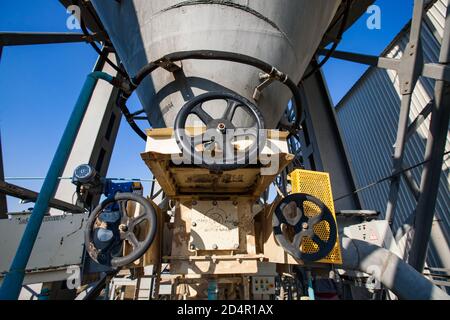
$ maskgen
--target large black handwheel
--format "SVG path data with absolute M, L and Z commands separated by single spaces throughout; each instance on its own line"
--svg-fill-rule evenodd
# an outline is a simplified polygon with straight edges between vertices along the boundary
M 121 267 L 130 264 L 144 255 L 152 243 L 154 239 L 157 229 L 157 219 L 155 211 L 153 207 L 148 200 L 141 196 L 131 193 L 117 193 L 114 197 L 105 200 L 93 210 L 87 222 L 87 226 L 85 232 L 85 243 L 86 249 L 92 259 L 97 263 L 115 268 Z M 130 201 L 138 203 L 142 206 L 142 214 L 136 217 L 129 217 L 126 212 L 127 202 Z M 139 225 L 144 222 L 148 223 L 148 230 L 144 237 L 139 240 L 136 234 Z M 124 241 L 127 241 L 133 249 L 128 255 L 122 256 Z
M 209 92 L 196 97 L 191 100 L 180 110 L 175 121 L 175 134 L 176 140 L 183 153 L 184 158 L 190 159 L 193 164 L 215 171 L 228 171 L 244 167 L 250 164 L 255 164 L 266 143 L 266 135 L 263 118 L 260 112 L 256 106 L 245 98 L 233 93 Z M 226 101 L 227 105 L 223 115 L 219 118 L 214 118 L 204 110 L 203 104 L 215 100 L 222 100 Z M 206 131 L 200 132 L 193 136 L 188 132 L 187 123 L 189 115 L 196 115 L 206 127 Z M 237 127 L 233 124 L 237 109 L 243 110 L 248 116 L 249 114 L 253 126 L 243 127 Z M 241 140 L 244 139 L 252 143 L 243 150 L 237 150 L 236 145 L 237 139 Z M 215 156 L 218 154 L 222 155 L 219 157 Z
M 276 207 L 273 217 L 273 230 L 275 238 L 279 244 L 284 250 L 295 258 L 302 261 L 313 262 L 321 260 L 329 255 L 335 246 L 337 235 L 337 229 L 335 220 L 331 212 L 325 204 L 318 199 L 310 195 L 304 194 L 291 194 L 282 200 Z M 291 228 L 291 237 L 287 236 L 283 229 L 283 224 L 287 229 Z M 309 248 L 306 248 L 306 241 L 309 242 Z M 308 215 L 305 208 L 309 209 Z M 310 250 L 313 246 L 316 250 Z

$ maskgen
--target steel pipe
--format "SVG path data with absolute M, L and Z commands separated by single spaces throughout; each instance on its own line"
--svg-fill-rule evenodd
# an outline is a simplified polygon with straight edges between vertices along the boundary
M 111 83 L 115 82 L 113 77 L 103 72 L 94 72 L 89 74 L 83 87 L 81 93 L 72 113 L 43 184 L 31 215 L 17 250 L 9 271 L 3 281 L 0 291 L 0 300 L 16 300 L 19 296 L 25 275 L 25 271 L 41 226 L 43 219 L 49 208 L 49 203 L 55 193 L 60 176 L 68 159 L 71 150 L 82 122 L 98 79 L 101 79 Z
M 388 250 L 369 243 L 364 241 L 352 239 L 345 237 L 342 240 L 343 269 L 360 271 L 371 275 L 388 289 L 394 293 L 399 299 L 410 300 L 450 300 L 450 296 L 431 282 L 392 252 Z

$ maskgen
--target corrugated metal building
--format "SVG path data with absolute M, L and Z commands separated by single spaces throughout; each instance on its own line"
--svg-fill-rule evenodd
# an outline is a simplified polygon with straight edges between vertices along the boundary
M 366 72 L 337 106 L 337 113 L 343 136 L 344 141 L 347 146 L 358 188 L 364 187 L 391 174 L 393 148 L 396 138 L 396 134 L 399 117 L 401 99 L 398 74 L 394 71 L 375 68 L 369 68 Z M 448 249 L 450 224 L 450 180 L 449 176 L 450 156 L 446 156 L 441 178 L 433 232 L 428 253 L 428 265 L 434 267 L 449 267 L 448 257 L 450 253 Z M 438 0 L 431 3 L 427 13 L 422 34 L 422 42 L 424 50 L 424 58 L 426 63 L 438 61 L 446 14 L 449 0 Z M 405 158 L 405 167 L 410 167 L 419 163 L 423 162 L 430 118 L 428 118 L 407 143 Z M 386 209 L 390 184 L 386 182 L 361 192 L 360 197 L 365 209 L 374 209 L 384 213 Z M 433 98 L 434 86 L 434 81 L 429 79 L 421 78 L 414 92 L 410 120 L 413 121 Z M 394 225 L 396 231 L 412 214 L 416 205 L 416 201 L 403 179 L 401 187 Z M 381 55 L 392 58 L 400 58 L 408 42 L 410 27 L 408 24 Z M 420 185 L 421 167 L 412 171 L 415 181 Z M 450 134 L 447 139 L 446 151 L 450 151 Z M 446 257 L 442 257 L 442 247 L 447 248 Z M 440 250 L 436 242 L 440 243 Z

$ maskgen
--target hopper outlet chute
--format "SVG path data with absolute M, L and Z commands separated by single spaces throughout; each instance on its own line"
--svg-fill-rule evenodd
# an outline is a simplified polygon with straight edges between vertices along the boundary
M 322 40 L 342 0 L 236 0 L 232 1 L 214 0 L 181 1 L 173 0 L 134 0 L 112 1 L 91 0 L 123 64 L 130 76 L 134 76 L 147 64 L 169 54 L 177 52 L 201 50 L 210 50 L 236 53 L 256 58 L 269 64 L 286 74 L 295 82 L 299 82 Z M 227 61 L 197 60 L 184 60 L 178 64 L 182 67 L 181 72 L 171 73 L 159 68 L 143 81 L 137 91 L 140 100 L 153 127 L 173 127 L 176 116 L 187 101 L 205 92 L 220 92 L 237 94 L 256 103 L 263 116 L 267 128 L 276 128 L 293 93 L 281 83 L 276 81 L 267 87 L 257 101 L 252 98 L 255 90 L 261 83 L 260 70 L 250 66 Z M 220 106 L 212 104 L 208 111 L 213 117 L 221 114 Z M 248 120 L 244 113 L 239 120 L 244 123 Z

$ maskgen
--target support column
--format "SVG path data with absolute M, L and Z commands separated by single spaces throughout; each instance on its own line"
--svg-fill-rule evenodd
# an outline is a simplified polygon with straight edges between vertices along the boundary
M 428 161 L 425 165 L 423 170 L 421 184 L 421 193 L 415 213 L 413 241 L 409 258 L 409 264 L 414 267 L 417 271 L 422 272 L 426 258 L 427 251 L 434 217 L 440 178 L 442 171 L 443 159 L 448 131 L 450 116 L 450 83 L 443 81 L 436 81 L 435 88 L 435 104 L 433 108 L 425 155 L 425 161 Z M 450 62 L 450 18 L 449 14 L 450 8 L 447 9 L 445 28 L 439 63 L 447 66 Z M 449 244 L 445 243 L 441 245 L 447 246 Z
M 400 63 L 399 68 L 400 87 L 402 95 L 399 120 L 393 160 L 393 170 L 389 196 L 386 210 L 385 219 L 390 223 L 394 222 L 396 208 L 400 189 L 401 177 L 398 173 L 402 171 L 409 123 L 409 118 L 412 99 L 412 95 L 418 79 L 422 72 L 423 68 L 423 56 L 421 44 L 421 32 L 422 24 L 425 8 L 424 0 L 415 0 L 413 17 L 409 42 Z
M 305 104 L 304 106 L 306 118 L 302 125 L 304 135 L 309 136 L 302 143 L 307 141 L 307 145 L 302 146 L 305 153 L 311 153 L 303 155 L 310 159 L 305 159 L 305 164 L 313 163 L 315 167 L 307 169 L 329 172 L 334 196 L 337 198 L 343 195 L 351 194 L 356 188 L 348 157 L 343 143 L 342 136 L 337 123 L 336 114 L 330 98 L 328 89 L 325 83 L 322 72 L 317 72 L 303 83 L 305 95 Z M 361 205 L 358 195 L 355 194 L 336 202 L 336 210 L 357 210 L 361 209 Z
M 7 217 L 7 208 L 6 195 L 1 193 L 0 194 L 0 219 L 6 219 Z M 4 172 L 2 156 L 1 137 L 1 132 L 0 135 L 0 181 L 4 181 Z

